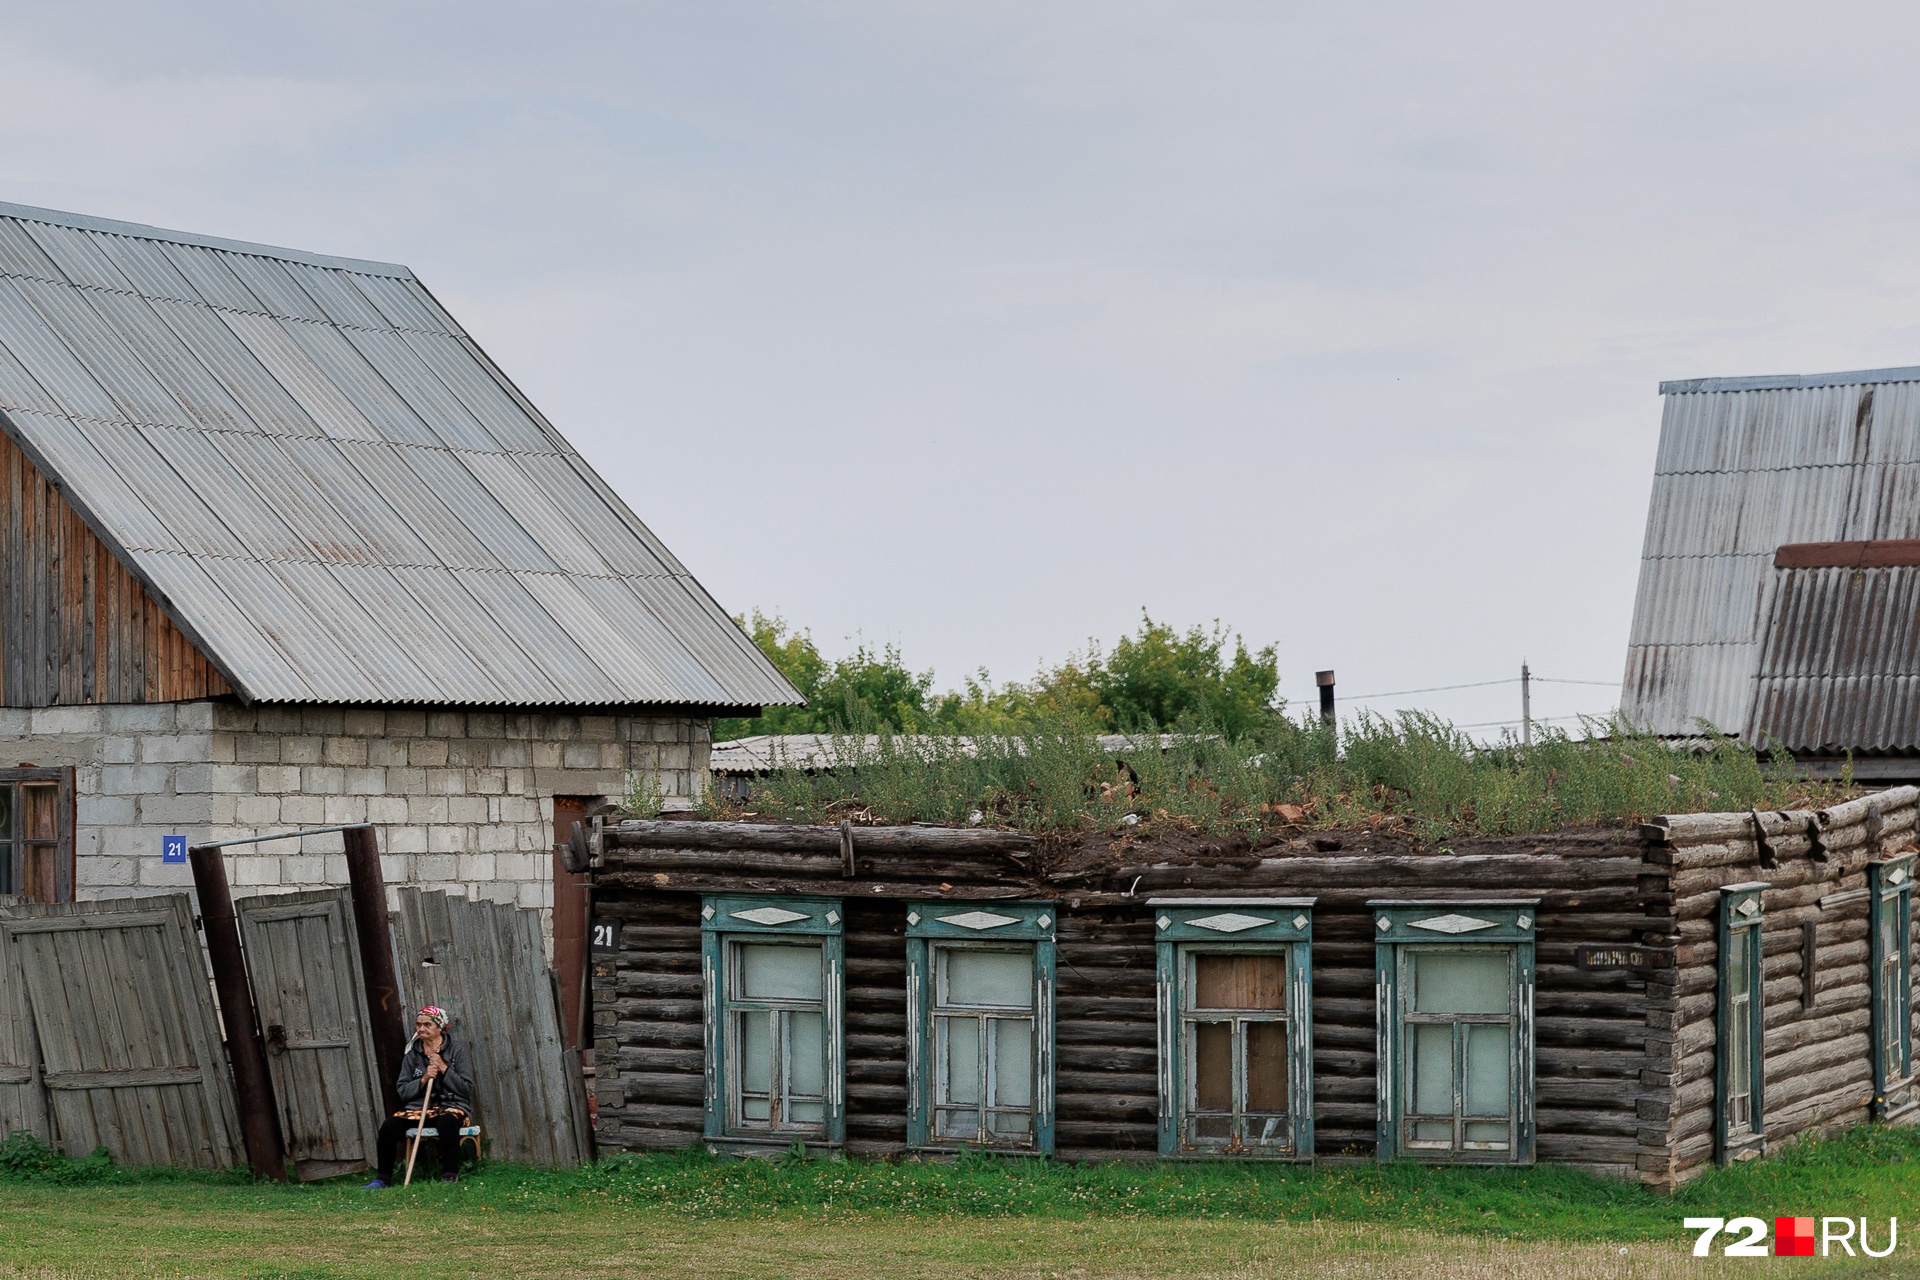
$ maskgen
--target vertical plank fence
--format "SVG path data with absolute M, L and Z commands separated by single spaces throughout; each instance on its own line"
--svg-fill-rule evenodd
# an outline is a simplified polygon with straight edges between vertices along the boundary
M 345 888 L 244 898 L 235 905 L 287 1154 L 301 1181 L 318 1180 L 373 1166 L 380 1109 L 358 943 Z
M 591 1157 L 591 1135 L 577 1057 L 568 1053 L 562 1039 L 556 980 L 546 960 L 538 912 L 435 892 L 401 890 L 395 942 L 401 958 L 400 981 L 411 1005 L 437 1004 L 452 1016 L 452 1034 L 465 1044 L 474 1064 L 476 1104 L 492 1157 L 552 1168 L 576 1166 Z
M 19 1023 L 36 1041 L 39 1059 L 17 1083 L 30 1086 L 37 1079 L 49 1113 L 46 1136 L 75 1157 L 104 1146 L 117 1164 L 230 1168 L 242 1163 L 232 1088 L 202 952 L 192 926 L 188 897 L 177 895 L 58 905 L 15 904 L 0 911 L 0 973 L 6 984 L 4 1007 L 23 1011 Z M 16 1036 L 8 1051 L 15 1059 L 23 1055 Z

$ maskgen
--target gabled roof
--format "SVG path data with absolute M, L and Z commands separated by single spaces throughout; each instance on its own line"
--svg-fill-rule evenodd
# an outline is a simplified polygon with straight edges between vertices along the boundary
M 1702 718 L 1723 732 L 1803 750 L 1912 750 L 1920 746 L 1920 571 L 1902 545 L 1920 537 L 1920 368 L 1900 368 L 1767 378 L 1724 378 L 1662 383 L 1666 398 L 1622 698 L 1622 713 L 1635 724 L 1665 735 L 1693 735 Z
M 0 203 L 0 423 L 244 697 L 267 702 L 754 706 L 798 703 L 799 696 L 668 550 L 481 351 L 406 267 L 260 246 Z

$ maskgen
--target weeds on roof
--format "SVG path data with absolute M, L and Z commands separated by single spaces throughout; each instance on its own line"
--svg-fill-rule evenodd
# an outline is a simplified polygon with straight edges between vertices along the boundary
M 1570 826 L 1632 823 L 1665 813 L 1820 807 L 1855 794 L 1849 778 L 1837 783 L 1806 778 L 1783 751 L 1765 759 L 1737 740 L 1716 736 L 1676 743 L 1631 732 L 1618 722 L 1586 721 L 1576 733 L 1544 727 L 1529 747 L 1510 737 L 1494 747 L 1476 743 L 1446 722 L 1420 712 L 1389 719 L 1367 714 L 1338 727 L 1277 714 L 1253 732 L 1233 737 L 1186 725 L 1164 749 L 1156 735 L 1141 735 L 1132 749 L 1105 751 L 1090 730 L 1068 721 L 1043 722 L 1018 735 L 982 737 L 851 734 L 833 739 L 835 768 L 812 771 L 785 765 L 758 780 L 746 802 L 711 801 L 713 816 L 765 815 L 806 822 L 986 824 L 1057 834 L 1157 824 L 1210 835 L 1253 838 L 1272 828 L 1395 830 L 1427 842 L 1454 836 L 1539 833 Z

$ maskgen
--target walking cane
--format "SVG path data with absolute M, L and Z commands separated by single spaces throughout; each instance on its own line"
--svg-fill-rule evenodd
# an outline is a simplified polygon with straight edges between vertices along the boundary
M 423 1131 L 428 1121 L 430 1100 L 436 1078 L 428 1077 L 419 1118 L 415 1126 L 413 1141 L 409 1151 L 403 1187 L 409 1186 Z

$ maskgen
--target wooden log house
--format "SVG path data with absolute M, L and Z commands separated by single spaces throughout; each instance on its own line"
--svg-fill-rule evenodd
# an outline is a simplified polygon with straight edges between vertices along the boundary
M 602 1149 L 711 1149 L 882 1157 L 984 1150 L 1065 1158 L 1409 1159 L 1448 1163 L 1560 1163 L 1671 1189 L 1713 1165 L 1872 1118 L 1912 1118 L 1914 788 L 1900 788 L 1819 811 L 1673 816 L 1634 828 L 1453 840 L 1423 848 L 1392 834 L 1320 833 L 1249 847 L 1133 834 L 1048 842 L 1006 831 L 659 821 L 605 825 L 595 854 L 593 1003 L 598 1062 L 598 1139 Z

